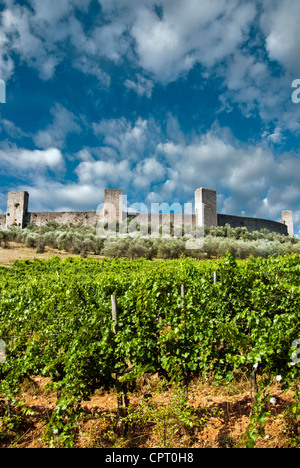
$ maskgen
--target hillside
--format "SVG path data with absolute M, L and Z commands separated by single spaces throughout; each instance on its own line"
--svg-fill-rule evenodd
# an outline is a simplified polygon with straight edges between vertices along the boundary
M 61 225 L 50 221 L 47 225 L 39 227 L 32 223 L 25 229 L 12 227 L 7 230 L 0 230 L 0 247 L 17 249 L 16 255 L 23 257 L 25 252 L 31 257 L 32 251 L 25 249 L 34 249 L 37 254 L 45 254 L 38 258 L 49 258 L 55 253 L 64 255 L 64 252 L 74 255 L 105 257 L 117 258 L 122 257 L 155 259 L 153 258 L 172 259 L 184 257 L 190 257 L 198 259 L 206 259 L 221 258 L 225 256 L 226 252 L 230 252 L 235 258 L 244 259 L 250 256 L 261 257 L 275 256 L 294 253 L 300 253 L 300 241 L 296 238 L 272 233 L 266 230 L 250 232 L 245 228 L 218 227 L 207 229 L 200 241 L 201 248 L 190 248 L 190 237 L 183 235 L 176 237 L 176 231 L 171 228 L 169 237 L 163 236 L 163 229 L 159 238 L 149 236 L 150 226 L 142 226 L 140 231 L 136 232 L 134 236 L 126 236 L 116 233 L 115 237 L 104 237 L 108 234 L 104 226 L 100 236 L 97 227 L 77 225 Z M 7 254 L 8 258 L 13 258 L 13 252 Z M 26 248 L 18 249 L 18 244 L 22 245 Z M 4 259 L 6 253 L 2 252 Z

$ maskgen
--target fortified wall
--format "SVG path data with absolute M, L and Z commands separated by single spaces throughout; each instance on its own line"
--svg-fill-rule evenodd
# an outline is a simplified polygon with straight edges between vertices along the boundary
M 111 225 L 118 223 L 120 224 L 129 218 L 130 224 L 132 228 L 138 225 L 150 225 L 156 229 L 171 222 L 174 227 L 181 227 L 188 224 L 194 228 L 199 227 L 225 226 L 227 224 L 234 228 L 239 227 L 245 227 L 251 232 L 265 229 L 276 233 L 293 236 L 293 211 L 282 211 L 282 223 L 270 220 L 221 214 L 217 214 L 217 193 L 214 189 L 200 188 L 195 191 L 194 212 L 189 214 L 183 213 L 137 213 L 131 214 L 124 210 L 123 203 L 124 199 L 122 189 L 106 189 L 104 195 L 104 203 L 102 208 L 97 211 L 85 212 L 29 212 L 29 193 L 22 191 L 9 192 L 6 215 L 0 215 L 0 227 L 4 229 L 14 225 L 23 228 L 32 222 L 39 226 L 45 225 L 52 220 L 60 224 L 81 224 L 96 226 L 99 222 Z M 159 205 L 160 211 L 162 211 L 162 205 Z

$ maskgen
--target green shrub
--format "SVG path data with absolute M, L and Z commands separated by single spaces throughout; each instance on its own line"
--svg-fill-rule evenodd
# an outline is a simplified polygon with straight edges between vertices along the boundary
M 111 257 L 111 258 L 116 257 L 127 257 L 128 253 L 129 245 L 132 240 L 131 238 L 122 239 L 118 238 L 114 239 L 107 238 L 109 239 L 105 239 L 103 248 L 100 253 L 104 256 Z
M 43 226 L 38 226 L 34 223 L 30 223 L 24 230 L 14 225 L 5 231 L 6 243 L 12 241 L 25 244 L 27 247 L 43 249 L 47 246 L 56 249 L 83 255 L 93 254 L 110 257 L 149 258 L 178 258 L 183 255 L 199 259 L 208 258 L 219 258 L 224 256 L 227 250 L 236 258 L 259 257 L 277 256 L 287 253 L 300 253 L 300 244 L 299 239 L 271 232 L 265 229 L 258 231 L 250 232 L 244 227 L 233 228 L 229 225 L 206 228 L 202 249 L 193 250 L 186 247 L 187 237 L 180 237 L 183 233 L 182 227 L 171 226 L 171 233 L 175 237 L 147 237 L 151 232 L 151 224 L 140 226 L 140 230 L 129 236 L 119 235 L 115 238 L 106 238 L 107 232 L 99 233 L 99 223 L 95 226 L 85 226 L 81 223 L 66 225 L 61 225 L 54 221 L 50 221 Z M 197 232 L 190 226 L 185 226 L 186 236 L 194 236 Z M 121 230 L 128 226 L 128 220 L 120 225 Z M 165 225 L 160 231 L 165 233 Z M 2 235 L 0 242 L 5 242 Z
M 31 248 L 35 248 L 37 247 L 40 236 L 39 234 L 35 233 L 31 232 L 33 233 L 29 233 L 26 237 L 25 244 L 26 247 Z
M 182 239 L 160 239 L 162 240 L 158 243 L 157 250 L 157 257 L 160 258 L 166 259 L 170 258 L 171 259 L 180 258 L 181 255 L 185 254 L 186 250 L 185 248 L 185 244 Z

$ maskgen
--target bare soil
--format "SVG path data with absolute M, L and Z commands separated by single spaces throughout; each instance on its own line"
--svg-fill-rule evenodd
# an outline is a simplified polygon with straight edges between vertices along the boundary
M 188 406 L 179 413 L 175 387 L 162 385 L 155 376 L 150 376 L 146 383 L 142 381 L 130 395 L 130 412 L 133 421 L 125 438 L 116 430 L 117 400 L 115 391 L 106 392 L 98 389 L 90 401 L 83 401 L 81 405 L 84 415 L 78 424 L 75 448 L 81 448 L 240 448 L 240 440 L 248 425 L 253 406 L 253 402 L 247 380 L 241 384 L 214 386 L 208 383 L 197 380 L 191 383 L 188 390 Z M 23 395 L 25 405 L 33 411 L 35 415 L 24 419 L 24 423 L 18 433 L 0 439 L 0 447 L 29 448 L 46 448 L 48 443 L 42 438 L 56 401 L 56 394 L 49 392 L 45 386 L 49 380 L 42 377 L 34 377 L 29 383 L 24 384 Z M 292 445 L 300 447 L 299 438 L 292 443 L 292 437 L 297 431 L 289 412 L 292 396 L 290 392 L 282 393 L 279 384 L 274 384 L 270 391 L 270 397 L 276 397 L 276 405 L 269 404 L 268 408 L 271 414 L 266 425 L 264 437 L 258 438 L 255 448 L 288 448 Z M 183 422 L 184 418 L 194 421 L 189 429 Z M 189 412 L 192 407 L 192 415 Z
M 0 264 L 9 266 L 12 265 L 15 260 L 34 260 L 35 258 L 40 259 L 47 259 L 52 258 L 55 256 L 65 257 L 74 255 L 67 252 L 57 250 L 46 247 L 45 249 L 45 253 L 39 254 L 36 253 L 36 249 L 28 248 L 21 244 L 13 242 L 9 242 L 7 249 L 0 245 Z

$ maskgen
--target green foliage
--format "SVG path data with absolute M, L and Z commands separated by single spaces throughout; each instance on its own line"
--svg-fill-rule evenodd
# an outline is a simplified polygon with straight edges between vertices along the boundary
M 116 374 L 122 382 L 129 383 L 145 373 L 156 373 L 171 382 L 188 384 L 191 379 L 213 374 L 215 382 L 231 380 L 236 372 L 243 372 L 250 376 L 254 364 L 258 364 L 258 374 L 281 375 L 284 388 L 289 388 L 299 377 L 299 365 L 291 366 L 292 343 L 299 338 L 300 310 L 299 280 L 300 256 L 295 254 L 276 258 L 251 258 L 247 261 L 237 260 L 228 252 L 225 258 L 204 263 L 190 258 L 167 260 L 128 259 L 124 258 L 98 260 L 68 257 L 64 262 L 57 257 L 47 261 L 16 261 L 11 269 L 0 268 L 0 339 L 5 340 L 7 359 L 0 366 L 0 391 L 4 399 L 10 403 L 4 417 L 13 423 L 18 420 L 21 384 L 30 376 L 41 375 L 52 379 L 52 388 L 58 392 L 57 406 L 53 412 L 47 429 L 47 436 L 51 446 L 72 446 L 76 436 L 75 426 L 80 413 L 80 401 L 89 399 L 97 388 L 111 389 L 116 383 Z M 116 294 L 119 315 L 118 332 L 114 334 L 111 310 L 111 294 Z M 261 428 L 259 409 L 256 424 Z M 214 271 L 219 281 L 214 284 Z M 184 298 L 180 286 L 184 284 Z
M 140 225 L 134 234 L 125 236 L 125 233 L 130 220 L 120 226 L 119 231 L 113 238 L 97 235 L 96 227 L 92 226 L 74 225 L 61 225 L 52 221 L 43 226 L 38 226 L 31 222 L 24 230 L 14 226 L 5 231 L 0 232 L 0 242 L 5 239 L 5 247 L 8 241 L 24 243 L 27 247 L 36 248 L 38 253 L 43 253 L 47 246 L 53 248 L 85 256 L 92 254 L 115 258 L 142 258 L 151 259 L 155 258 L 170 259 L 180 258 L 181 256 L 192 257 L 199 259 L 212 258 L 223 258 L 228 251 L 237 259 L 247 259 L 250 255 L 257 257 L 279 256 L 294 253 L 300 253 L 300 243 L 298 239 L 270 232 L 264 228 L 260 231 L 250 232 L 244 227 L 232 228 L 228 225 L 221 227 L 214 227 L 205 230 L 204 244 L 201 249 L 194 250 L 188 249 L 186 243 L 189 237 L 182 237 L 183 229 L 171 226 L 169 230 L 169 237 L 160 236 L 156 238 L 148 235 L 151 231 L 151 225 Z M 194 230 L 189 230 L 185 227 L 189 234 L 195 234 Z M 165 227 L 160 230 L 160 235 L 164 231 Z M 103 226 L 104 232 L 107 226 Z
M 145 399 L 138 406 L 130 407 L 126 418 L 125 419 L 130 428 L 132 427 L 142 433 L 147 424 L 155 424 L 157 433 L 159 440 L 159 447 L 168 448 L 173 448 L 183 436 L 186 448 L 191 442 L 191 434 L 193 429 L 204 426 L 206 422 L 205 415 L 200 418 L 196 411 L 193 407 L 189 406 L 188 401 L 184 392 L 180 387 L 173 393 L 172 400 L 160 405 L 154 405 L 151 398 Z
M 250 422 L 241 438 L 240 444 L 246 448 L 254 448 L 256 444 L 258 438 L 261 438 L 265 436 L 265 426 L 270 415 L 270 412 L 267 407 L 267 399 L 268 395 L 265 389 L 257 395 L 257 399 L 254 407 L 253 412 L 250 418 Z

